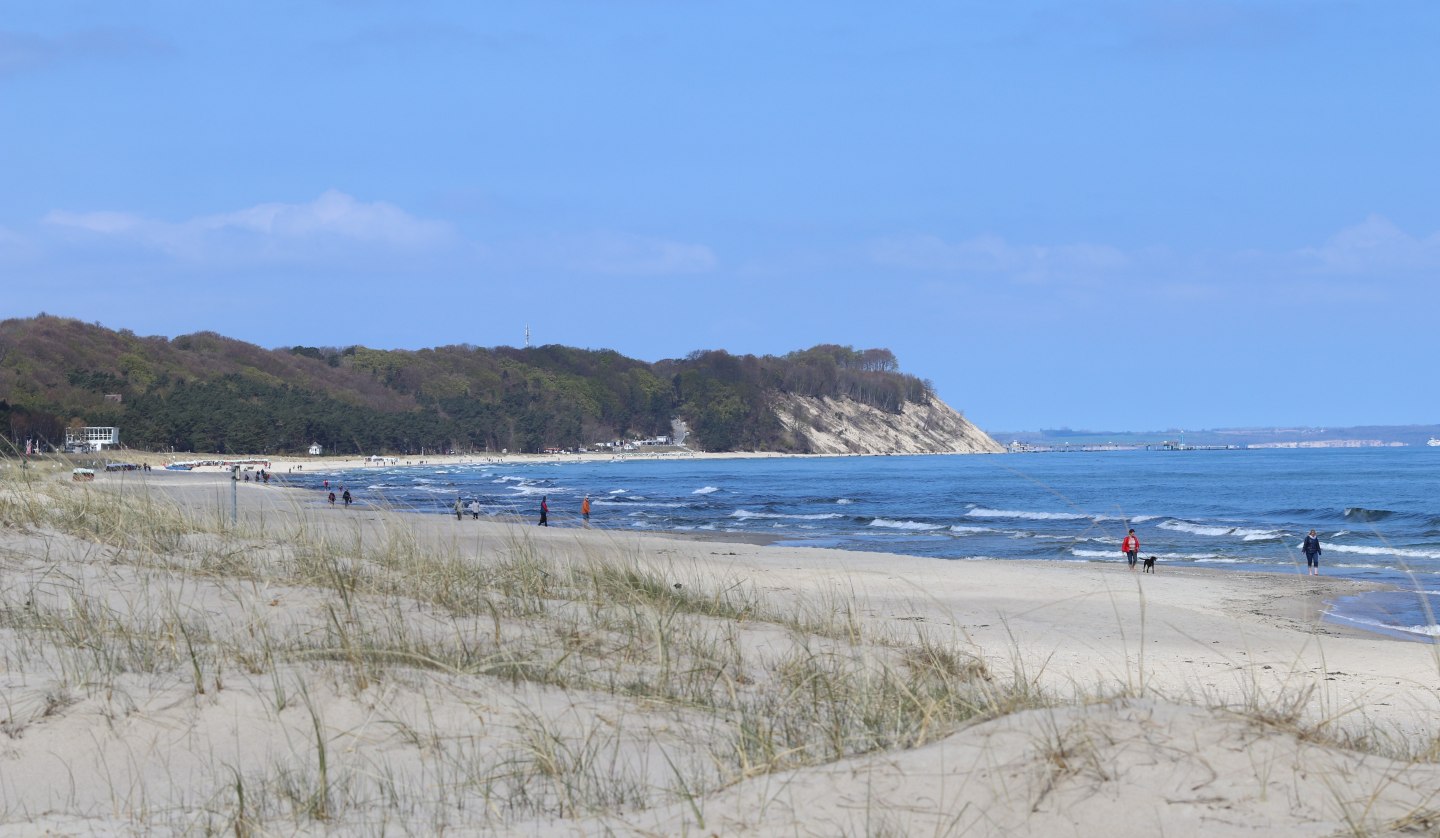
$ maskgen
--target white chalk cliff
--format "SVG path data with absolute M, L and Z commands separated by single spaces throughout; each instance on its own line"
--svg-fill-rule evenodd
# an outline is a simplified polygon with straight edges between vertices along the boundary
M 937 397 L 926 403 L 907 402 L 900 413 L 891 413 L 847 398 L 809 397 L 781 393 L 775 400 L 776 414 L 801 450 L 819 454 L 948 453 L 1002 453 L 1005 448 Z

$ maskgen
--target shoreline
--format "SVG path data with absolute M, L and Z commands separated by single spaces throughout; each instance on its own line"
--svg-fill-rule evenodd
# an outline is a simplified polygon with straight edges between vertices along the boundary
M 1369 628 L 1354 620 L 1330 616 L 1336 599 L 1378 593 L 1405 593 L 1394 583 L 1332 575 L 1316 577 L 1274 570 L 1228 570 L 1221 567 L 1179 566 L 1168 564 L 1159 576 L 1225 580 L 1261 579 L 1265 585 L 1295 585 L 1295 589 L 1266 593 L 1271 597 L 1256 610 L 1274 620 L 1296 626 L 1326 626 L 1321 633 L 1424 645 L 1434 642 L 1422 635 L 1412 635 L 1380 625 Z M 625 527 L 586 527 L 564 518 L 546 530 L 601 534 L 647 540 L 656 539 L 798 551 L 821 550 L 861 557 L 893 557 L 907 562 L 988 563 L 1046 571 L 1068 566 L 1123 570 L 1125 560 L 955 559 L 883 551 L 847 550 L 836 547 L 806 547 L 780 543 L 784 537 L 760 531 L 705 531 L 631 530 Z M 228 472 L 218 468 L 198 468 L 187 471 L 152 471 L 137 478 L 144 482 L 158 474 L 163 481 L 183 481 L 187 485 L 209 485 L 217 490 L 229 484 Z M 449 521 L 450 515 L 384 505 L 360 498 L 350 512 L 406 515 L 424 520 Z M 268 492 L 283 491 L 295 498 L 295 502 L 320 510 L 309 489 L 285 484 L 285 474 L 278 474 L 274 485 L 239 483 L 240 487 Z M 468 514 L 459 524 L 512 528 L 533 527 L 535 522 L 520 516 L 488 515 L 475 522 Z M 97 481 L 124 481 L 131 472 L 96 475 Z M 402 464 L 384 468 L 434 468 L 436 463 Z M 351 467 L 336 471 L 361 471 Z M 1152 576 L 1128 572 L 1127 576 Z
M 1178 566 L 1169 563 L 1160 574 L 1128 572 L 1118 578 L 1147 576 L 1225 581 L 1228 585 L 1254 579 L 1269 587 L 1294 584 L 1290 590 L 1266 590 L 1252 613 L 1313 633 L 1425 645 L 1430 641 L 1419 635 L 1411 637 L 1379 627 L 1370 630 L 1351 621 L 1330 617 L 1334 600 L 1343 597 L 1404 590 L 1389 582 L 1358 580 L 1340 576 L 1311 577 L 1302 573 L 1255 570 L 1228 570 L 1218 567 Z M 819 551 L 855 557 L 858 562 L 890 559 L 947 564 L 990 564 L 1046 572 L 1067 567 L 1125 570 L 1124 558 L 1114 560 L 958 559 L 889 552 L 821 548 L 784 544 L 782 536 L 761 532 L 636 531 L 623 527 L 581 526 L 567 519 L 543 529 L 559 533 L 594 534 L 610 538 L 629 538 L 792 551 Z M 222 470 L 153 471 L 138 478 L 143 482 L 159 473 L 163 481 L 178 480 L 192 486 L 209 486 L 218 490 L 232 482 Z M 362 499 L 348 512 L 390 514 L 437 522 L 444 528 L 451 515 L 387 506 Z M 312 497 L 312 489 L 286 485 L 282 474 L 275 485 L 240 483 L 240 488 L 268 493 L 281 492 L 295 499 L 294 504 L 324 511 L 322 505 Z M 478 525 L 504 531 L 539 529 L 531 519 L 520 517 L 486 516 L 474 521 L 467 512 L 459 527 Z M 124 481 L 126 472 L 98 475 L 97 480 Z M 416 469 L 433 467 L 433 463 L 409 465 Z M 337 502 L 335 511 L 346 512 Z

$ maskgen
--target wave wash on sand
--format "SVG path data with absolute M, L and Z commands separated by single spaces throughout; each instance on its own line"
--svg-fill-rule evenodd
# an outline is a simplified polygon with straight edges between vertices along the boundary
M 1435 646 L 1357 635 L 1319 621 L 1323 601 L 1364 589 L 1346 581 L 1188 570 L 1143 577 L 1116 565 L 958 561 L 557 529 L 308 505 L 293 491 L 198 474 L 102 475 L 92 484 L 70 484 L 61 472 L 9 462 L 0 477 L 0 831 L 123 834 L 945 835 L 1370 834 L 1432 832 L 1440 822 Z M 230 525 L 230 491 L 239 490 L 239 523 Z

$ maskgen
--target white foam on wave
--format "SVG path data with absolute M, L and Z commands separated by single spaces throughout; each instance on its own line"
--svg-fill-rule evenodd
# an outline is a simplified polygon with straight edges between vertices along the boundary
M 1246 563 L 1252 560 L 1231 558 L 1208 554 L 1160 553 L 1155 555 L 1159 560 L 1172 561 L 1181 561 L 1203 563 Z M 1116 550 L 1107 550 L 1103 551 L 1080 548 L 1073 548 L 1070 552 L 1076 556 L 1088 558 L 1098 558 L 1113 559 L 1117 561 L 1125 561 L 1124 554 Z
M 731 513 L 729 517 L 740 519 L 781 519 L 804 520 L 825 520 L 846 517 L 837 513 L 826 513 L 802 515 L 798 514 L 789 514 L 758 512 L 742 509 L 738 509 Z
M 852 499 L 845 498 L 840 498 L 835 501 L 836 504 L 841 505 L 847 505 L 855 503 Z
M 608 491 L 608 494 L 615 495 L 627 493 L 627 489 L 620 488 L 618 489 L 613 489 Z
M 1230 527 L 1201 525 L 1179 520 L 1167 520 L 1158 525 L 1158 529 L 1183 532 L 1197 535 L 1214 536 L 1222 536 L 1230 534 L 1234 528 Z
M 596 500 L 591 503 L 597 506 L 632 508 L 640 507 L 661 508 L 684 508 L 686 504 L 679 502 L 657 502 L 653 501 L 649 502 L 635 501 L 614 501 Z
M 1393 556 L 1405 558 L 1430 559 L 1440 559 L 1440 551 L 1402 548 L 1326 544 L 1322 546 L 1324 552 L 1348 553 L 1353 554 L 1383 556 Z
M 1161 529 L 1211 537 L 1236 536 L 1245 541 L 1262 541 L 1279 539 L 1284 536 L 1284 531 L 1221 525 L 1204 525 L 1178 519 L 1170 519 L 1156 526 Z
M 1013 518 L 1033 520 L 1088 520 L 1090 516 L 1071 513 L 1041 512 L 1017 510 L 999 510 L 982 507 L 977 507 L 969 510 L 966 514 L 971 517 L 988 518 Z
M 1440 625 L 1421 625 L 1401 626 L 1387 623 L 1375 619 L 1353 616 L 1331 612 L 1327 615 L 1334 619 L 1362 626 L 1368 626 L 1384 630 L 1428 637 L 1440 637 Z
M 873 527 L 917 531 L 931 531 L 945 529 L 944 525 L 934 524 L 912 521 L 901 521 L 879 518 L 875 518 L 867 525 Z
M 1129 521 L 1133 523 L 1142 523 L 1162 517 L 1158 515 L 1140 515 L 1129 518 Z
M 991 532 L 997 532 L 993 528 L 977 526 L 957 525 L 952 525 L 949 529 L 951 532 L 959 534 L 967 534 Z
M 719 487 L 711 486 L 706 486 L 695 490 L 691 494 L 700 495 L 704 495 L 719 491 Z

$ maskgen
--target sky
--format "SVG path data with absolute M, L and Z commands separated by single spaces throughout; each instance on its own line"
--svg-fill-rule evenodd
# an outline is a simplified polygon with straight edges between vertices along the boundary
M 652 362 L 704 349 L 776 355 L 822 343 L 891 348 L 906 371 L 931 380 L 943 399 L 988 431 L 1069 427 L 1103 430 L 1440 423 L 1435 366 L 1440 350 L 1440 3 L 1253 0 L 1194 2 L 662 2 L 654 0 L 483 2 L 89 2 L 0 0 L 0 318 L 58 314 L 151 336 L 213 331 L 265 346 L 429 347 L 536 343 L 611 349 Z

